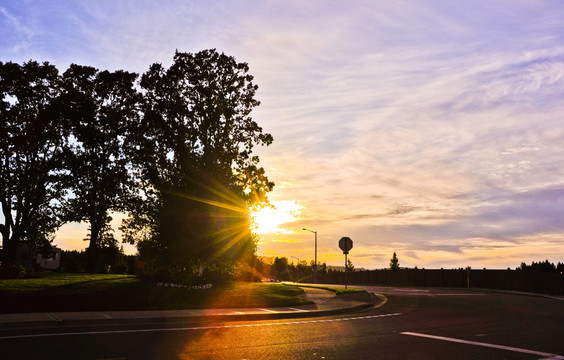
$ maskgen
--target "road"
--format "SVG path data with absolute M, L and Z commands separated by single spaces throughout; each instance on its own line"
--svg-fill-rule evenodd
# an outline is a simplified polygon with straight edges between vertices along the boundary
M 367 287 L 367 290 L 385 294 L 388 299 L 386 304 L 378 308 L 352 314 L 321 318 L 216 323 L 194 322 L 188 323 L 77 327 L 62 327 L 43 329 L 0 330 L 0 358 L 5 359 L 423 359 L 564 359 L 564 303 L 562 299 L 468 290 Z

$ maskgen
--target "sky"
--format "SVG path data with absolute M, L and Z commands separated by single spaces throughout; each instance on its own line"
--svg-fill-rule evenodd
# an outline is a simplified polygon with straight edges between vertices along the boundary
M 318 231 L 318 261 L 340 266 L 345 260 L 337 241 L 346 235 L 354 241 L 349 256 L 356 268 L 386 268 L 395 250 L 401 267 L 438 268 L 514 268 L 532 261 L 564 262 L 564 3 L 557 1 L 392 1 L 133 1 L 28 1 L 0 0 L 0 62 L 48 61 L 64 71 L 72 62 L 109 70 L 123 69 L 143 74 L 155 61 L 169 67 L 175 50 L 188 53 L 214 48 L 249 64 L 261 105 L 252 112 L 253 119 L 275 138 L 271 146 L 254 149 L 270 179 L 277 184 L 270 196 L 279 225 L 260 235 L 258 255 L 288 257 L 290 261 L 314 259 L 314 234 L 302 228 Z M 54 243 L 65 249 L 85 247 L 86 225 L 70 223 L 60 230 Z

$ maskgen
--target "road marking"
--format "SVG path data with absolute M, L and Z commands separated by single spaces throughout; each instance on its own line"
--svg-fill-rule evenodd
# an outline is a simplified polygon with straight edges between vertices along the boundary
M 309 310 L 302 309 L 291 307 L 287 308 L 298 312 L 309 312 Z
M 439 340 L 472 345 L 492 348 L 510 351 L 523 353 L 548 357 L 551 359 L 557 360 L 564 359 L 564 356 L 556 354 L 524 349 L 506 346 L 485 343 L 445 337 L 418 333 L 408 332 L 401 332 L 401 334 L 405 335 L 421 337 Z
M 270 310 L 272 309 L 261 308 L 260 310 L 267 312 L 274 313 L 278 313 L 278 311 Z
M 395 288 L 392 290 L 396 291 L 407 292 L 426 292 L 424 293 L 430 292 L 430 290 L 424 289 L 407 289 Z
M 62 320 L 53 314 L 51 313 L 45 313 L 54 320 L 59 322 L 62 321 Z
M 133 333 L 161 332 L 176 331 L 204 330 L 223 329 L 237 328 L 258 327 L 270 326 L 293 325 L 316 323 L 323 323 L 347 321 L 372 319 L 379 318 L 383 318 L 402 315 L 400 313 L 389 313 L 391 314 L 376 315 L 360 317 L 333 319 L 312 320 L 306 321 L 278 322 L 274 323 L 239 324 L 235 325 L 221 325 L 215 326 L 193 327 L 171 328 L 140 329 L 134 330 L 121 330 L 99 331 L 59 333 L 39 334 L 0 336 L 0 340 L 46 337 L 71 336 L 84 335 L 122 334 Z
M 431 294 L 431 296 L 484 296 L 484 294 L 463 293 L 442 293 L 444 294 L 438 293 L 440 294 Z

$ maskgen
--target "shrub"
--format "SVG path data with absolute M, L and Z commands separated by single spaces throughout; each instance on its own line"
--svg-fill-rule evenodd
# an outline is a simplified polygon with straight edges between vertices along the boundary
M 124 263 L 119 263 L 121 264 L 116 264 L 112 266 L 111 267 L 111 273 L 116 274 L 128 274 L 129 268 L 129 266 L 128 265 Z
M 25 277 L 26 273 L 26 270 L 23 265 L 18 262 L 11 262 L 9 263 L 1 266 L 0 269 L 0 279 L 16 279 Z
M 234 269 L 234 277 L 237 281 L 252 282 L 261 282 L 262 278 L 261 274 L 258 273 L 256 269 L 252 268 L 249 264 L 245 263 L 238 263 Z

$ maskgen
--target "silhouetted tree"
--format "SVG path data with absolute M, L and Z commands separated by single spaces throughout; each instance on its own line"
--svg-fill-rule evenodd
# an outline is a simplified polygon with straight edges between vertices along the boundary
M 522 262 L 520 268 L 517 269 L 527 271 L 549 272 L 557 272 L 559 268 L 552 263 L 551 263 L 547 260 L 543 261 L 545 262 L 540 262 L 540 261 L 537 263 L 533 261 L 530 265 L 525 264 L 527 263 Z M 558 265 L 561 266 L 560 262 Z
M 399 266 L 400 266 L 398 258 L 396 252 L 394 251 L 393 255 L 390 261 L 390 269 L 394 271 L 395 271 L 399 270 Z
M 313 268 L 308 264 L 306 260 L 301 260 L 297 265 L 298 270 L 300 279 L 302 279 L 311 276 L 313 273 Z
M 355 268 L 351 260 L 349 259 L 351 258 L 347 258 L 347 262 L 346 269 L 347 272 L 353 272 Z
M 265 194 L 275 186 L 268 180 L 262 168 L 258 167 L 259 158 L 251 155 L 254 145 L 269 145 L 272 141 L 272 135 L 262 133 L 262 129 L 250 117 L 251 110 L 260 104 L 254 97 L 257 89 L 246 63 L 237 63 L 234 58 L 210 49 L 193 54 L 176 52 L 170 69 L 156 63 L 142 76 L 140 84 L 144 91 L 143 120 L 136 142 L 139 148 L 136 164 L 142 179 L 140 205 L 124 225 L 125 237 L 130 242 L 156 242 L 150 248 L 158 252 L 162 263 L 181 270 L 196 263 L 200 265 L 223 259 L 232 259 L 255 252 L 255 239 L 250 232 L 249 209 L 254 204 L 265 200 Z
M 327 266 L 326 262 L 323 262 L 323 263 L 319 265 L 318 270 L 318 274 L 323 275 L 327 274 Z
M 136 131 L 138 127 L 138 113 L 139 95 L 134 86 L 137 74 L 121 71 L 111 72 L 98 70 L 92 67 L 72 64 L 63 75 L 63 92 L 60 99 L 63 117 L 71 130 L 72 141 L 66 159 L 66 165 L 71 172 L 68 179 L 69 195 L 66 201 L 68 221 L 87 221 L 89 225 L 88 267 L 89 271 L 100 271 L 104 261 L 99 250 L 111 246 L 114 252 L 115 240 L 108 229 L 112 212 L 124 211 L 131 191 L 131 178 L 128 165 L 129 159 L 126 149 L 132 131 Z
M 22 65 L 9 62 L 5 63 L 0 62 L 0 197 L 3 222 L 0 226 L 5 261 L 16 260 L 16 250 L 19 242 L 24 242 L 40 251 L 48 249 L 57 229 L 61 224 L 58 201 L 62 194 L 56 170 L 59 166 L 64 145 L 64 128 L 59 121 L 54 103 L 59 91 L 59 82 L 58 69 L 46 62 L 41 64 L 31 61 Z
M 288 267 L 288 259 L 285 257 L 276 257 L 273 264 L 272 269 L 273 275 L 279 280 L 289 280 L 290 276 L 289 273 L 290 271 Z

